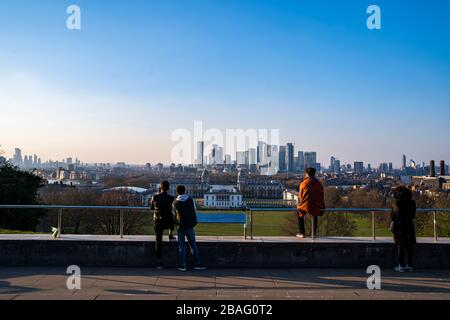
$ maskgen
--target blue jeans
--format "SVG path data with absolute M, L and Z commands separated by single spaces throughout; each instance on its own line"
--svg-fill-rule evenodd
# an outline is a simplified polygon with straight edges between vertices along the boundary
M 190 248 L 192 254 L 194 258 L 196 264 L 200 263 L 199 255 L 195 237 L 195 232 L 193 228 L 189 229 L 186 229 L 178 228 L 178 244 L 179 258 L 180 266 L 186 266 L 186 249 L 185 238 L 187 238 Z

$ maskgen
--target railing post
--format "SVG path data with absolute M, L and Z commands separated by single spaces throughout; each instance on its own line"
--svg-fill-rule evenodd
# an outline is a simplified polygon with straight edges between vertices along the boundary
M 372 235 L 373 241 L 376 241 L 376 234 L 375 219 L 375 212 L 373 211 L 371 212 L 372 216 Z
M 120 232 L 120 236 L 121 240 L 123 238 L 124 228 L 124 214 L 123 210 L 120 210 L 120 219 L 119 224 Z
M 434 242 L 436 243 L 438 239 L 437 232 L 437 224 L 436 215 L 436 211 L 433 211 L 433 226 L 434 238 Z
M 62 209 L 59 209 L 58 212 L 58 218 L 57 227 L 58 229 L 57 234 L 57 238 L 60 238 L 62 226 Z
M 253 240 L 253 211 L 251 207 L 250 210 L 250 239 Z

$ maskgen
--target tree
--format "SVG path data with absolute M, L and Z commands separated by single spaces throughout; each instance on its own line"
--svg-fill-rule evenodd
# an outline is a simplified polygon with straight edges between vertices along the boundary
M 28 171 L 23 171 L 9 163 L 5 163 L 0 166 L 0 204 L 9 205 L 30 205 L 37 204 L 37 191 L 43 184 L 43 179 Z M 12 230 L 35 231 L 40 220 L 45 213 L 41 210 L 0 209 L 0 228 Z

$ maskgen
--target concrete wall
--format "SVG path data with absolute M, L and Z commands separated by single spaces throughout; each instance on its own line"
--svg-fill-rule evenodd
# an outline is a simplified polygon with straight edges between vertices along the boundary
M 203 263 L 209 267 L 296 267 L 359 268 L 374 264 L 384 267 L 392 267 L 395 263 L 394 245 L 387 243 L 273 243 L 226 242 L 200 242 L 199 247 L 200 253 L 203 258 Z M 0 240 L 0 266 L 66 266 L 74 264 L 81 266 L 122 267 L 154 267 L 156 262 L 154 254 L 154 241 L 107 241 L 23 240 Z M 450 244 L 430 244 L 417 244 L 415 255 L 415 268 L 431 268 L 450 269 Z M 164 262 L 169 267 L 175 267 L 177 263 L 177 250 L 176 243 L 164 242 Z

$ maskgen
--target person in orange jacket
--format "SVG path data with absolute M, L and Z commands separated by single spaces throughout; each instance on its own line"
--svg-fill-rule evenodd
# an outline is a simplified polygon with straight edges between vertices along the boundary
M 306 214 L 310 214 L 312 216 L 314 225 L 314 236 L 317 236 L 318 217 L 323 215 L 325 213 L 321 210 L 325 209 L 324 192 L 323 187 L 319 180 L 315 176 L 316 172 L 316 168 L 309 168 L 304 171 L 306 175 L 300 186 L 299 190 L 298 213 L 298 222 L 299 234 L 296 236 L 303 239 L 305 235 L 305 218 Z

